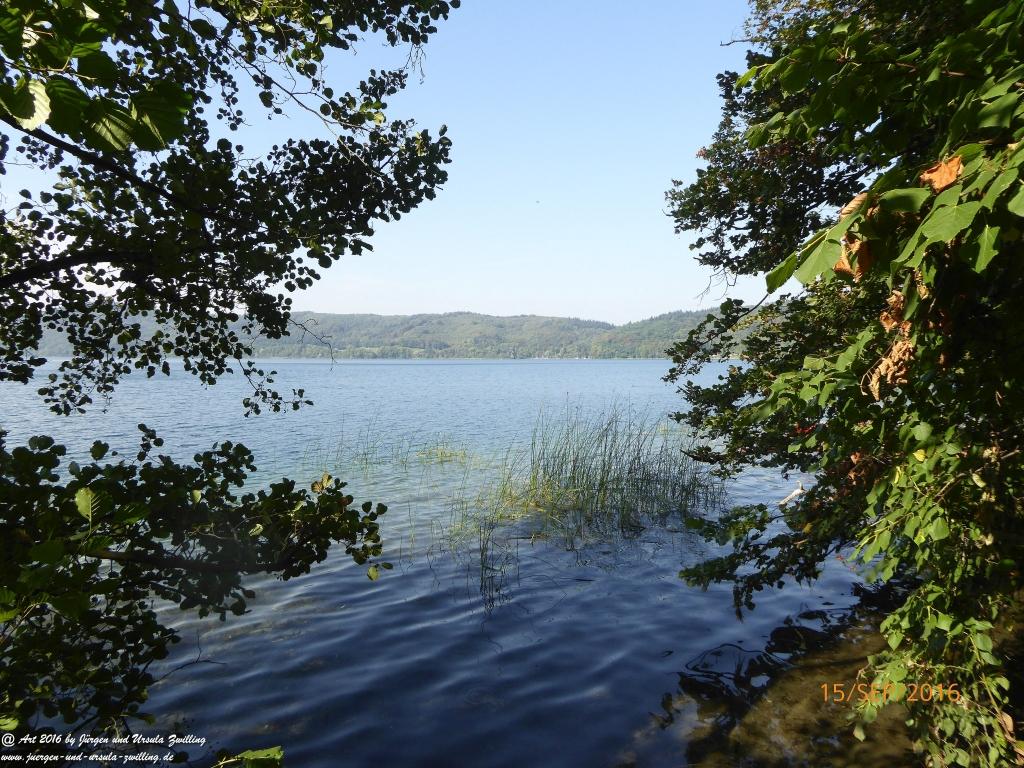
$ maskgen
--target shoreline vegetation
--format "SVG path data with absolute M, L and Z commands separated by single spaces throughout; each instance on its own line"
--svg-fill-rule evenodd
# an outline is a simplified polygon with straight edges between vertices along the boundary
M 673 311 L 644 320 L 620 325 L 576 318 L 523 315 L 505 317 L 466 312 L 404 315 L 340 314 L 293 312 L 289 336 L 278 339 L 245 337 L 238 322 L 234 330 L 252 346 L 254 358 L 359 359 L 664 359 L 668 348 L 695 328 L 711 310 Z M 71 351 L 66 339 L 55 333 L 47 333 L 40 343 L 39 354 L 45 357 L 63 357 Z M 150 336 L 157 327 L 151 318 L 138 318 L 142 337 Z
M 724 504 L 724 485 L 685 452 L 692 444 L 685 430 L 661 415 L 616 404 L 607 409 L 589 414 L 580 405 L 540 412 L 527 440 L 515 441 L 503 448 L 477 454 L 451 434 L 402 438 L 394 442 L 382 439 L 371 428 L 332 448 L 319 447 L 307 451 L 301 462 L 303 475 L 325 472 L 370 481 L 375 475 L 445 468 L 463 475 L 461 482 L 447 489 L 449 520 L 434 531 L 435 543 L 451 551 L 467 552 L 502 530 L 513 536 L 525 524 L 532 539 L 553 539 L 570 550 L 594 540 L 636 536 L 650 526 L 663 527 L 697 512 L 705 513 Z
M 430 551 L 445 552 L 478 566 L 484 603 L 491 606 L 507 571 L 517 541 L 546 542 L 566 551 L 580 551 L 599 542 L 637 540 L 654 528 L 682 532 L 688 517 L 722 507 L 725 500 L 725 486 L 685 452 L 692 444 L 686 431 L 660 414 L 616 404 L 592 413 L 579 406 L 541 411 L 528 437 L 478 454 L 449 434 L 389 441 L 381 440 L 373 430 L 367 430 L 341 446 L 308 450 L 302 461 L 303 473 L 313 475 L 324 471 L 349 477 L 361 475 L 363 483 L 393 473 L 444 471 L 455 481 L 441 490 L 446 496 L 447 520 L 432 522 L 429 527 Z
M 635 537 L 649 525 L 665 525 L 670 517 L 685 517 L 693 507 L 702 510 L 721 502 L 721 486 L 684 453 L 689 440 L 676 425 L 625 409 L 616 408 L 589 416 L 577 408 L 561 418 L 541 413 L 528 445 L 508 449 L 493 478 L 471 492 L 458 494 L 450 500 L 451 523 L 447 538 L 454 549 L 467 532 L 482 542 L 500 528 L 528 522 L 532 538 L 553 538 L 571 550 L 590 540 L 616 536 Z

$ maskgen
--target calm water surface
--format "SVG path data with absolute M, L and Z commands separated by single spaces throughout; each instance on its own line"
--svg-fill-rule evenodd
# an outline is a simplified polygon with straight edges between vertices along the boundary
M 749 697 L 812 635 L 840 618 L 856 600 L 857 579 L 841 564 L 831 564 L 814 587 L 791 586 L 763 597 L 755 612 L 736 618 L 728 589 L 692 590 L 677 577 L 679 569 L 710 552 L 674 514 L 630 533 L 569 542 L 534 537 L 520 524 L 485 538 L 462 525 L 453 501 L 493 480 L 496 464 L 512 447 L 527 444 L 540 413 L 554 419 L 568 411 L 596 414 L 615 407 L 662 417 L 682 404 L 673 387 L 661 381 L 668 364 L 658 361 L 417 361 L 275 362 L 279 388 L 304 387 L 316 406 L 291 413 L 241 417 L 246 383 L 230 377 L 208 390 L 177 370 L 169 379 L 133 378 L 123 383 L 106 410 L 68 418 L 48 414 L 29 387 L 0 386 L 3 425 L 13 445 L 36 433 L 52 433 L 68 446 L 71 460 L 99 436 L 126 453 L 138 444 L 136 424 L 143 421 L 166 438 L 165 452 L 184 459 L 224 438 L 245 443 L 255 452 L 261 484 L 288 475 L 308 482 L 325 470 L 346 479 L 356 500 L 384 501 L 391 508 L 382 520 L 386 559 L 396 566 L 374 583 L 340 551 L 302 578 L 290 581 L 254 580 L 258 596 L 244 617 L 203 620 L 173 610 L 167 614 L 183 637 L 166 669 L 197 659 L 154 688 L 148 708 L 165 725 L 206 737 L 215 748 L 240 749 L 283 744 L 290 766 L 681 766 L 697 761 L 693 733 L 730 712 L 730 699 Z M 773 501 L 789 493 L 794 481 L 756 473 L 728 486 L 728 503 Z M 438 445 L 456 449 L 456 460 L 440 463 L 428 459 Z

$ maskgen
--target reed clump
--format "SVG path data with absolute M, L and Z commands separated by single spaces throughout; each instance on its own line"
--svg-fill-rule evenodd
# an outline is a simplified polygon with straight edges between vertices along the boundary
M 467 461 L 469 457 L 468 451 L 447 439 L 441 439 L 436 442 L 425 445 L 416 450 L 416 459 L 423 464 L 444 464 Z
M 589 539 L 637 535 L 650 525 L 664 525 L 670 517 L 684 515 L 693 508 L 703 509 L 720 499 L 721 486 L 684 452 L 688 442 L 679 426 L 619 408 L 599 415 L 588 415 L 578 409 L 557 420 L 542 416 L 533 430 L 528 448 L 509 452 L 494 481 L 474 497 L 458 496 L 452 502 L 452 531 L 464 535 L 474 530 L 492 531 L 496 525 L 529 521 L 532 536 L 562 535 L 570 546 Z

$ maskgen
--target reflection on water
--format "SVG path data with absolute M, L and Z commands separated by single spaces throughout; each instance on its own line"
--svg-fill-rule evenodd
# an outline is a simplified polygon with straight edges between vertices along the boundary
M 857 578 L 842 562 L 827 563 L 820 581 L 765 594 L 755 611 L 737 620 L 728 587 L 689 588 L 676 574 L 715 550 L 684 525 L 686 506 L 670 493 L 654 506 L 602 505 L 608 516 L 580 516 L 579 499 L 513 516 L 478 514 L 480 491 L 500 485 L 511 447 L 529 448 L 539 412 L 601 414 L 613 406 L 658 417 L 680 406 L 677 394 L 659 380 L 667 365 L 660 361 L 427 362 L 277 363 L 279 384 L 304 386 L 318 406 L 295 414 L 241 419 L 239 381 L 203 391 L 184 379 L 128 382 L 106 412 L 68 420 L 47 416 L 24 388 L 0 387 L 0 405 L 13 443 L 44 430 L 61 436 L 75 454 L 100 437 L 127 451 L 140 420 L 159 430 L 172 453 L 181 459 L 221 438 L 242 441 L 255 451 L 263 482 L 285 475 L 315 478 L 324 470 L 348 479 L 357 501 L 370 498 L 390 505 L 382 523 L 386 558 L 396 566 L 374 583 L 342 553 L 333 555 L 307 576 L 286 582 L 254 578 L 250 613 L 223 623 L 168 609 L 165 614 L 184 638 L 161 672 L 184 666 L 154 688 L 148 708 L 163 726 L 207 737 L 213 748 L 241 749 L 282 744 L 291 766 L 520 766 L 846 765 L 827 749 L 860 756 L 860 765 L 880 764 L 868 755 L 886 755 L 901 766 L 897 752 L 865 752 L 871 745 L 848 745 L 841 718 L 817 699 L 824 676 L 855 674 L 873 635 L 853 628 L 871 620 L 853 610 L 863 595 Z M 749 503 L 783 497 L 792 485 L 762 472 L 733 483 L 715 503 Z

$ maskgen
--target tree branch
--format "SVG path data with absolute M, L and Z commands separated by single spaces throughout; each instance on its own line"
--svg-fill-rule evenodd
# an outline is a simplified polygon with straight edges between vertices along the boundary
M 103 549 L 86 554 L 86 556 L 126 564 L 140 564 L 160 569 L 175 568 L 198 573 L 270 573 L 284 569 L 293 562 L 291 558 L 284 556 L 271 563 L 249 564 L 205 561 L 167 554 L 160 555 L 141 552 L 128 552 Z
M 83 162 L 108 171 L 122 179 L 149 191 L 168 201 L 184 207 L 189 210 L 197 210 L 186 200 L 137 175 L 136 173 L 106 157 L 94 152 L 89 151 L 50 134 L 38 128 L 30 131 L 22 128 L 13 119 L 6 115 L 0 114 L 0 120 L 25 134 L 74 156 Z
M 88 249 L 75 254 L 68 254 L 49 260 L 37 262 L 2 275 L 0 275 L 0 290 L 4 290 L 38 278 L 53 274 L 62 270 L 89 264 L 108 263 L 116 265 L 129 264 L 136 264 L 148 258 L 150 254 L 139 252 L 113 252 L 97 249 Z

